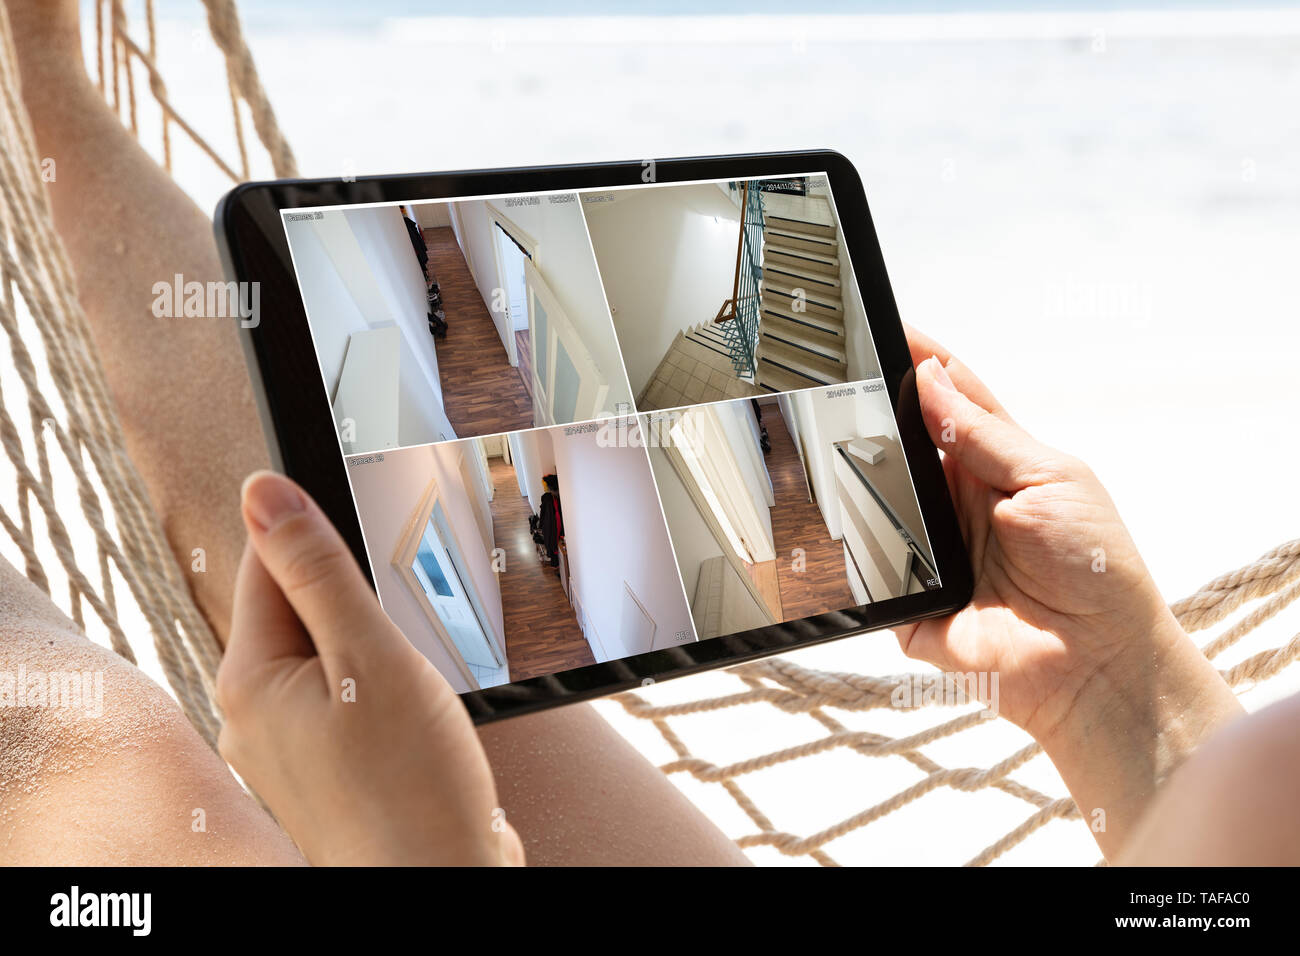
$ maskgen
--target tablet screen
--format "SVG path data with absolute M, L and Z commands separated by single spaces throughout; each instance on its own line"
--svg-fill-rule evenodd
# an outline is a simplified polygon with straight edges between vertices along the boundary
M 759 179 L 656 183 L 650 165 L 641 184 L 612 188 L 291 209 L 281 215 L 378 596 L 390 617 L 461 693 L 539 677 L 939 588 L 940 579 L 827 176 L 815 172 Z

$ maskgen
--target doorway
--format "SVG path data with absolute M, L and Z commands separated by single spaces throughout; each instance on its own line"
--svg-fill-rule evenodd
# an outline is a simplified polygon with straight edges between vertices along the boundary
M 505 294 L 507 314 L 507 329 L 511 338 L 517 338 L 518 333 L 528 329 L 528 319 L 525 272 L 524 263 L 531 257 L 497 220 L 494 224 L 493 233 L 497 248 L 497 253 L 500 270 L 501 287 Z
M 392 563 L 405 582 L 436 636 L 444 645 L 471 687 L 476 688 L 499 682 L 506 666 L 506 657 L 499 638 L 487 623 L 489 619 L 475 587 L 462 545 L 450 522 L 436 483 L 431 481 L 398 544 Z M 471 547 L 478 544 L 470 538 Z
M 446 542 L 446 517 L 440 504 L 437 504 L 421 538 L 412 567 L 428 601 L 446 628 L 451 640 L 468 665 L 481 667 L 499 667 L 500 662 L 471 603 L 462 572 Z
M 659 419 L 667 433 L 659 439 L 671 464 L 722 551 L 770 623 L 783 621 L 775 546 L 766 502 L 757 497 L 753 482 L 746 478 L 744 465 L 727 436 L 727 430 L 719 414 L 732 414 L 727 406 L 696 406 L 679 414 L 676 421 Z

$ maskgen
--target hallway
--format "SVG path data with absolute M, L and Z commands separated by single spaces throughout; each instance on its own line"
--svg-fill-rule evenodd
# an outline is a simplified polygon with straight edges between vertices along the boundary
M 507 353 L 450 226 L 422 230 L 429 254 L 429 272 L 439 282 L 448 329 L 446 336 L 435 343 L 445 411 L 459 438 L 500 433 L 533 427 L 533 404 L 519 370 L 509 365 Z
M 557 570 L 540 563 L 529 529 L 530 506 L 527 498 L 521 495 L 514 468 L 499 457 L 489 458 L 489 469 L 495 495 L 491 503 L 494 543 L 505 552 L 505 570 L 500 575 L 507 657 L 511 682 L 596 663 L 561 585 Z
M 772 451 L 765 457 L 772 484 L 775 503 L 771 514 L 780 598 L 784 620 L 794 620 L 828 611 L 857 606 L 846 575 L 843 544 L 830 536 L 817 504 L 809 499 L 802 463 L 777 405 L 763 405 L 762 421 L 768 430 Z M 794 571 L 792 553 L 796 547 L 805 550 L 806 569 L 801 573 Z

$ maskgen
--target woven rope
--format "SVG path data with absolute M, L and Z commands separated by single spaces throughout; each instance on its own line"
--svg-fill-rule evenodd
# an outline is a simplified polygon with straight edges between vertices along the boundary
M 40 159 L 22 100 L 7 12 L 0 3 L 0 284 L 0 323 L 24 398 L 7 381 L 0 388 L 0 445 L 16 481 L 14 514 L 0 506 L 0 527 L 21 553 L 25 575 L 49 595 L 51 578 L 44 564 L 51 552 L 69 582 L 65 608 L 78 626 L 87 627 L 86 608 L 99 620 L 114 651 L 133 662 L 137 659 L 122 623 L 116 579 L 120 580 L 149 627 L 159 664 L 187 717 L 209 743 L 214 745 L 221 721 L 211 698 L 220 649 L 207 623 L 197 609 L 162 532 L 142 481 L 124 450 L 124 439 L 77 295 L 73 273 L 57 235 L 41 178 Z M 98 86 L 132 132 L 140 132 L 133 65 L 144 67 L 150 92 L 162 111 L 162 162 L 171 169 L 171 126 L 179 128 L 233 181 L 239 176 L 172 106 L 157 66 L 157 31 L 152 1 L 146 5 L 148 51 L 131 38 L 123 0 L 98 0 L 95 7 Z M 239 111 L 243 102 L 279 176 L 296 175 L 296 165 L 258 80 L 232 2 L 205 0 L 209 26 L 225 60 L 242 170 L 247 177 L 249 164 Z M 78 514 L 54 487 L 69 476 L 76 490 Z M 79 553 L 74 541 L 85 540 L 87 530 L 95 551 Z M 27 323 L 37 331 L 39 350 L 23 337 Z M 47 381 L 53 384 L 54 400 L 46 396 Z
M 1011 775 L 1042 752 L 1032 740 L 989 768 L 946 768 L 927 756 L 921 748 L 967 731 L 986 720 L 979 709 L 901 737 L 848 730 L 829 711 L 861 712 L 891 707 L 895 690 L 931 675 L 915 674 L 881 677 L 817 671 L 777 658 L 728 669 L 748 689 L 680 703 L 654 705 L 638 692 L 615 697 L 629 715 L 652 723 L 677 757 L 660 768 L 667 774 L 687 774 L 702 783 L 721 786 L 758 829 L 736 840 L 742 848 L 770 846 L 789 856 L 808 856 L 824 865 L 836 865 L 825 846 L 942 788 L 966 792 L 993 788 L 1029 804 L 1034 810 L 1022 822 L 971 858 L 967 865 L 987 865 L 1055 819 L 1083 819 L 1071 798 L 1054 798 L 1015 780 Z M 832 825 L 804 836 L 778 829 L 739 783 L 743 777 L 787 763 L 837 750 L 850 750 L 865 757 L 902 757 L 926 775 L 919 781 Z M 1211 660 L 1300 597 L 1300 538 L 1277 547 L 1249 565 L 1211 581 L 1189 597 L 1170 606 L 1188 632 L 1206 629 L 1252 601 L 1262 601 L 1201 649 Z M 806 742 L 721 766 L 692 753 L 671 721 L 730 708 L 765 705 L 789 714 L 809 715 L 827 732 Z M 1274 676 L 1300 658 L 1300 633 L 1284 645 L 1256 653 L 1221 674 L 1234 689 L 1241 690 Z M 960 692 L 920 701 L 921 705 L 967 702 Z
M 20 550 L 26 575 L 48 594 L 52 585 L 41 554 L 51 550 L 68 581 L 67 610 L 84 627 L 87 607 L 103 625 L 113 649 L 134 661 L 112 577 L 117 574 L 149 624 L 156 653 L 185 713 L 211 744 L 221 720 L 210 699 L 220 650 L 185 587 L 138 474 L 125 454 L 122 435 L 39 177 L 39 159 L 21 101 L 7 16 L 0 4 L 0 303 L 0 320 L 25 396 L 26 413 L 10 414 L 8 382 L 0 390 L 0 444 L 17 480 L 16 515 L 0 508 L 0 527 Z M 661 769 L 722 788 L 758 829 L 738 839 L 740 847 L 772 846 L 782 853 L 836 865 L 825 846 L 941 789 L 969 792 L 995 789 L 1029 805 L 1031 814 L 972 858 L 969 865 L 988 864 L 1055 820 L 1082 817 L 1072 800 L 1050 797 L 1012 777 L 1041 751 L 1030 741 L 990 767 L 943 767 L 922 749 L 977 727 L 984 718 L 977 710 L 900 737 L 848 729 L 830 713 L 889 708 L 895 688 L 922 675 L 883 677 L 815 671 L 778 658 L 730 669 L 743 691 L 660 707 L 633 693 L 616 697 L 627 713 L 652 723 L 677 757 Z M 159 68 L 154 0 L 146 0 L 146 47 L 133 40 L 122 0 L 95 0 L 95 70 L 100 91 L 130 130 L 140 135 L 134 68 L 144 69 L 148 91 L 162 112 L 160 162 L 172 171 L 172 127 L 178 129 L 233 181 L 249 175 L 250 164 L 241 111 L 245 110 L 277 176 L 296 176 L 296 164 L 261 85 L 232 0 L 203 0 L 211 35 L 224 57 L 238 162 L 228 162 L 176 109 Z M 839 750 L 867 757 L 900 757 L 924 774 L 923 779 L 830 826 L 803 836 L 778 829 L 738 782 L 747 775 Z M 1300 597 L 1299 539 L 1280 546 L 1244 568 L 1222 576 L 1171 608 L 1190 633 L 1211 627 L 1251 601 L 1262 602 L 1202 648 L 1211 660 Z M 673 722 L 721 709 L 761 705 L 814 719 L 826 732 L 813 740 L 722 766 L 691 753 Z M 1300 657 L 1299 634 L 1285 645 L 1255 654 L 1222 673 L 1235 689 L 1273 677 Z M 66 494 L 55 501 L 56 472 L 72 474 L 80 514 L 70 515 Z M 38 332 L 44 355 L 34 355 L 19 333 L 24 311 Z M 69 519 L 93 538 L 94 554 L 77 552 Z M 59 408 L 42 393 L 42 377 L 52 381 Z

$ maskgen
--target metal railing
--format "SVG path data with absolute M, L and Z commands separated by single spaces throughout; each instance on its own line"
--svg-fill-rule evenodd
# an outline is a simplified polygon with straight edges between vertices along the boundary
M 835 449 L 875 502 L 912 554 L 912 558 L 909 564 L 909 575 L 915 577 L 927 591 L 939 588 L 938 578 L 932 560 L 884 496 L 879 492 L 860 466 L 844 448 L 836 445 Z M 903 593 L 907 593 L 907 583 L 906 576 L 903 582 Z
M 723 303 L 715 319 L 721 326 L 737 377 L 752 379 L 756 371 L 755 355 L 759 332 L 764 216 L 762 193 L 753 183 L 746 182 L 741 185 L 741 207 L 742 215 L 737 246 L 737 255 L 732 298 Z

